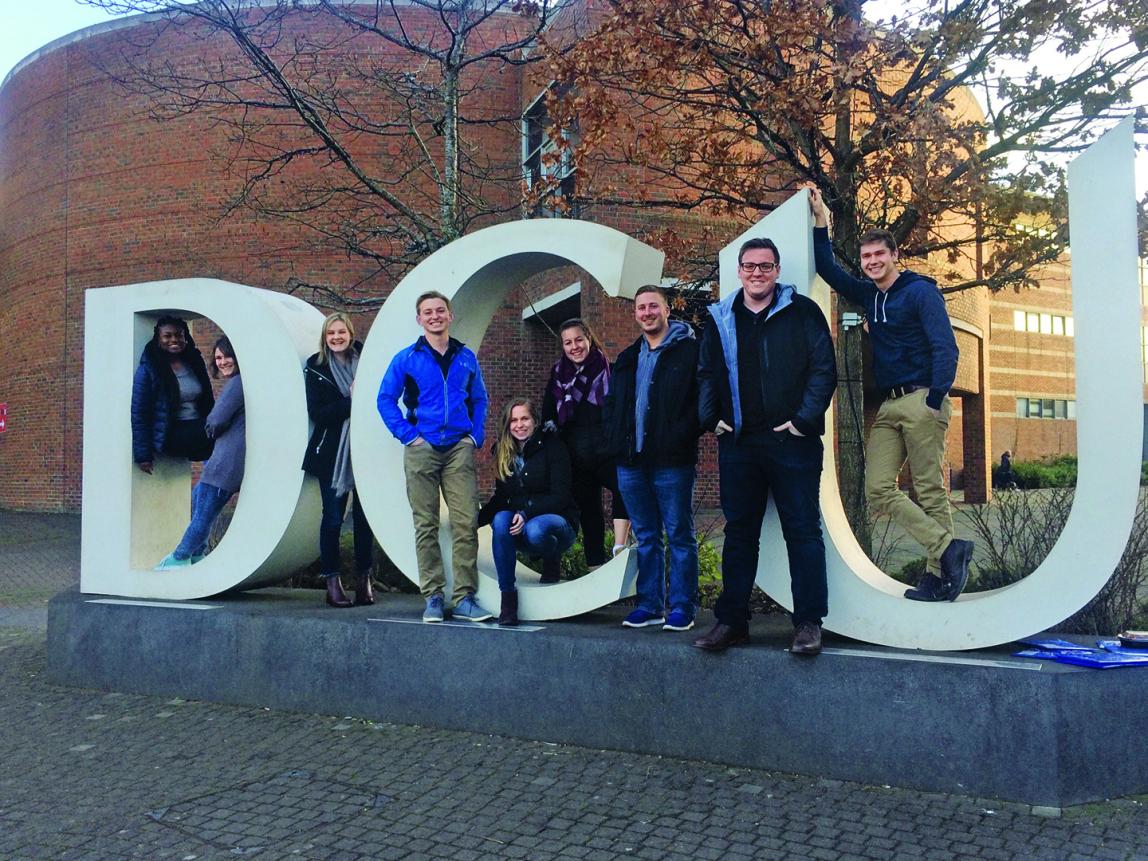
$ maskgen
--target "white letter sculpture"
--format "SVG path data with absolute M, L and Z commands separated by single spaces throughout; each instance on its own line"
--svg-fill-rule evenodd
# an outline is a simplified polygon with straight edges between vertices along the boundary
M 308 429 L 301 363 L 316 348 L 323 315 L 301 301 L 281 294 L 204 278 L 88 291 L 86 322 L 82 591 L 136 597 L 189 599 L 268 584 L 313 559 L 320 510 L 316 487 L 300 470 Z M 1062 536 L 1035 573 L 1003 589 L 965 595 L 955 603 L 922 603 L 903 600 L 904 585 L 889 578 L 865 556 L 847 525 L 837 485 L 831 434 L 826 440 L 822 493 L 829 579 L 829 630 L 874 643 L 915 649 L 970 649 L 1010 642 L 1062 622 L 1099 592 L 1119 561 L 1131 529 L 1137 505 L 1142 433 L 1140 332 L 1132 121 L 1128 118 L 1072 163 L 1069 171 L 1079 472 L 1075 501 Z M 388 434 L 374 406 L 378 383 L 393 355 L 418 337 L 413 301 L 424 290 L 439 290 L 452 299 L 457 317 L 452 332 L 479 353 L 484 332 L 511 289 L 532 275 L 573 262 L 589 272 L 611 296 L 631 297 L 639 285 L 660 280 L 663 254 L 615 230 L 581 221 L 548 219 L 507 223 L 479 231 L 434 252 L 402 280 L 380 310 L 360 362 L 351 420 L 357 488 L 377 538 L 388 555 L 411 580 L 418 582 L 411 515 L 405 492 L 401 445 Z M 129 382 L 156 315 L 167 308 L 209 316 L 229 333 L 242 365 L 247 414 L 247 469 L 234 520 L 219 548 L 194 567 L 156 574 L 149 568 L 176 545 L 188 519 L 188 466 L 161 457 L 153 477 L 131 465 Z M 804 190 L 720 252 L 722 294 L 736 288 L 736 252 L 744 238 L 769 235 L 782 248 L 788 279 L 828 309 L 829 290 L 814 274 L 810 217 Z M 633 593 L 636 562 L 625 553 L 592 574 L 567 583 L 520 590 L 520 616 L 525 620 L 555 619 L 586 612 Z M 757 583 L 786 607 L 792 606 L 784 541 L 772 505 L 763 528 Z M 479 599 L 491 607 L 497 603 L 488 529 L 481 531 Z M 449 577 L 450 539 L 445 511 L 441 536 Z M 531 586 L 538 576 L 520 565 L 519 580 Z M 480 353 L 481 364 L 498 360 Z M 541 389 L 541 380 L 522 383 Z
M 83 516 L 81 550 L 81 588 L 83 592 L 166 599 L 194 599 L 234 589 L 269 585 L 314 559 L 321 506 L 317 486 L 300 469 L 309 433 L 301 362 L 317 349 L 324 315 L 303 301 L 284 294 L 211 279 L 195 278 L 90 290 L 86 293 L 85 331 Z M 227 333 L 240 360 L 244 391 L 247 443 L 245 475 L 232 523 L 216 550 L 192 567 L 153 573 L 151 568 L 177 545 L 190 518 L 190 471 L 188 462 L 157 456 L 154 475 L 147 475 L 132 464 L 130 413 L 132 377 L 157 316 L 164 312 L 209 317 Z

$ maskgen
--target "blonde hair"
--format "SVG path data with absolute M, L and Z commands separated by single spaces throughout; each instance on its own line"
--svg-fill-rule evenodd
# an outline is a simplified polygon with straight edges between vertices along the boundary
M 513 463 L 518 454 L 518 442 L 510 433 L 510 421 L 513 410 L 517 407 L 525 406 L 534 420 L 537 429 L 539 422 L 539 413 L 535 404 L 530 398 L 518 397 L 508 401 L 503 410 L 495 448 L 495 461 L 497 477 L 502 480 L 509 478 L 513 471 Z
M 342 322 L 347 327 L 352 344 L 351 347 L 352 350 L 355 339 L 355 330 L 354 325 L 349 315 L 344 312 L 336 312 L 327 316 L 324 320 L 320 335 L 319 358 L 319 364 L 328 364 L 330 359 L 330 352 L 327 345 L 326 338 L 328 330 L 332 323 L 337 322 Z

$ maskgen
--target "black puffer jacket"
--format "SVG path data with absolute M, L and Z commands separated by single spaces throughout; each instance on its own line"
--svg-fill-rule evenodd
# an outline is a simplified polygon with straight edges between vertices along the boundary
M 133 379 L 131 414 L 133 461 L 139 463 L 153 461 L 157 455 L 165 451 L 168 430 L 179 411 L 179 390 L 167 356 L 163 354 L 149 341 L 142 354 Z M 205 419 L 214 405 L 212 385 L 202 356 L 194 346 L 189 345 L 178 358 L 193 372 L 201 387 L 201 393 L 196 403 L 201 419 Z
M 479 512 L 479 526 L 489 524 L 499 511 L 521 512 L 528 519 L 544 514 L 560 514 L 577 531 L 579 523 L 579 511 L 571 493 L 572 482 L 570 458 L 565 446 L 554 432 L 537 431 L 526 443 L 523 449 L 524 466 L 520 472 L 511 474 L 507 479 L 497 479 L 493 495 Z
M 664 347 L 655 365 L 648 396 L 648 411 L 645 423 L 646 438 L 641 454 L 635 453 L 635 414 L 637 365 L 642 341 L 642 336 L 619 355 L 614 366 L 610 389 L 604 409 L 605 430 L 609 451 L 624 466 L 640 465 L 663 467 L 696 464 L 699 438 L 697 369 L 699 344 L 692 334 Z
M 328 364 L 320 364 L 318 352 L 309 358 L 304 367 L 305 387 L 308 415 L 314 425 L 302 466 L 304 471 L 327 483 L 331 482 L 343 422 L 349 418 L 351 410 L 351 398 L 341 394 Z M 352 345 L 356 353 L 361 353 L 362 343 L 357 341 Z

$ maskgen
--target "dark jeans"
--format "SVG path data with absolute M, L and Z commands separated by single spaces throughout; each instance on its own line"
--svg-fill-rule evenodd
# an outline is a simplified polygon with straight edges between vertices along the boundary
M 787 549 L 794 606 L 792 619 L 795 626 L 805 621 L 820 624 L 827 611 L 827 589 L 824 545 L 820 523 L 819 492 L 823 448 L 819 438 L 799 438 L 787 433 L 770 432 L 734 442 L 730 433 L 719 437 L 720 502 L 726 521 L 722 563 L 723 590 L 713 610 L 718 621 L 743 630 L 750 618 L 749 601 L 758 566 L 760 537 L 768 496 L 772 492 Z
M 583 543 L 587 565 L 601 565 L 609 560 L 605 544 L 605 526 L 601 501 L 601 492 L 604 487 L 612 493 L 612 507 L 611 514 L 613 519 L 630 519 L 618 487 L 616 466 L 613 460 L 605 459 L 593 463 L 574 459 L 572 463 L 572 494 L 579 509 L 583 536 Z
M 632 529 L 637 543 L 636 551 L 638 567 L 636 587 L 639 608 L 658 615 L 664 613 L 668 601 L 670 610 L 681 610 L 692 619 L 697 609 L 699 568 L 692 507 L 696 468 L 691 465 L 672 467 L 618 467 L 618 481 L 631 516 Z M 664 528 L 669 551 L 669 587 L 667 595 L 663 533 Z
M 340 544 L 339 540 L 346 509 L 349 493 L 338 497 L 330 484 L 320 481 L 323 508 L 319 534 L 320 556 L 323 576 L 328 576 L 340 573 L 341 561 Z M 372 568 L 373 546 L 373 534 L 365 516 L 357 492 L 354 492 L 352 515 L 356 572 L 367 573 Z
M 500 591 L 505 592 L 515 591 L 516 578 L 515 573 L 517 562 L 516 553 L 519 549 L 530 555 L 536 555 L 548 559 L 558 559 L 573 543 L 577 533 L 560 514 L 544 514 L 528 519 L 519 535 L 511 535 L 509 530 L 515 513 L 511 511 L 500 511 L 495 514 L 492 523 L 492 548 Z
M 181 541 L 172 554 L 174 558 L 181 560 L 204 555 L 208 538 L 214 522 L 233 493 L 201 481 L 194 488 L 192 494 L 192 511 L 191 520 Z

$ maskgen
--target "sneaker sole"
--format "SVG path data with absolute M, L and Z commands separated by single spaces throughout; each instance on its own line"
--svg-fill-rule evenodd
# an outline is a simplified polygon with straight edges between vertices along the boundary
M 456 613 L 452 615 L 452 620 L 472 622 L 480 622 L 487 621 L 494 618 L 493 614 L 489 614 L 480 616 L 461 616 Z
M 664 625 L 665 621 L 664 617 L 660 618 L 655 618 L 641 622 L 632 622 L 624 620 L 621 624 L 625 627 L 634 628 L 639 628 L 658 625 Z
M 423 623 L 441 623 L 445 620 L 440 617 L 429 618 L 425 616 L 421 618 Z
M 669 623 L 663 625 L 663 630 L 679 632 L 690 630 L 694 627 L 694 621 L 690 621 L 689 623 L 683 626 L 676 626 L 668 624 Z

